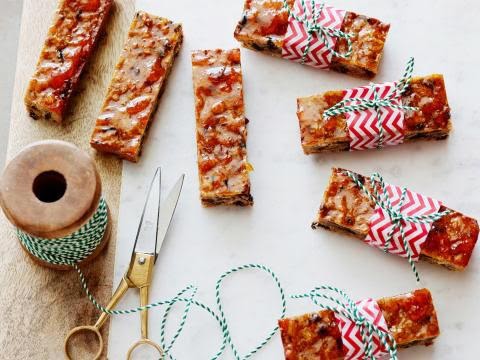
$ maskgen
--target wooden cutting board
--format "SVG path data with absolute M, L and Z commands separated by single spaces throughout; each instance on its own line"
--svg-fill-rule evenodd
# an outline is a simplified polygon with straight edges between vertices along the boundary
M 103 193 L 109 205 L 113 221 L 112 236 L 106 250 L 91 264 L 84 267 L 91 290 L 100 303 L 106 304 L 112 292 L 112 280 L 114 265 L 116 222 L 118 213 L 122 171 L 122 162 L 114 158 L 96 155 L 89 147 L 88 140 L 117 59 L 122 47 L 134 10 L 134 0 L 115 0 L 115 5 L 106 27 L 106 32 L 82 77 L 78 92 L 71 105 L 71 113 L 63 125 L 31 120 L 28 116 L 23 103 L 23 97 L 57 4 L 57 0 L 24 0 L 10 123 L 10 131 L 7 154 L 7 161 L 26 145 L 41 139 L 59 139 L 71 142 L 91 153 L 95 159 L 103 184 Z M 24 254 L 11 226 L 2 214 L 0 218 L 0 312 L 0 346 L 3 358 L 16 359 L 63 359 L 63 340 L 69 329 L 75 326 L 94 323 L 99 313 L 85 297 L 75 272 L 62 272 L 50 270 L 36 265 Z M 104 330 L 105 338 L 109 329 L 107 325 Z

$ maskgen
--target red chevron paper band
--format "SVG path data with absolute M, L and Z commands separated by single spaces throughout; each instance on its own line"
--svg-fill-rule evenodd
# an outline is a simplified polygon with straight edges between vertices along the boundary
M 380 138 L 380 133 L 379 122 L 377 118 L 377 112 L 372 109 L 362 111 L 353 111 L 346 114 L 348 129 L 350 140 L 350 150 L 360 150 L 373 149 L 378 147 Z M 404 135 L 404 112 L 399 109 L 394 109 L 390 107 L 384 107 L 380 109 L 380 114 L 383 130 L 382 146 L 388 146 L 397 145 L 403 143 Z M 376 90 L 380 99 L 384 99 L 394 94 L 392 103 L 396 105 L 402 105 L 395 83 L 391 83 L 377 84 L 346 90 L 343 99 L 353 99 L 348 105 L 355 105 L 359 103 L 352 98 L 373 100 Z
M 302 62 L 305 50 L 308 45 L 308 35 L 306 26 L 290 16 L 282 51 L 283 58 L 297 62 Z M 332 54 L 327 48 L 321 39 L 319 39 L 318 34 L 314 32 L 309 49 L 303 63 L 321 69 L 328 69 L 332 59 Z M 324 6 L 317 23 L 322 26 L 338 30 L 340 29 L 344 19 L 346 11 L 336 9 L 330 6 Z M 293 12 L 300 19 L 307 15 L 307 20 L 312 21 L 313 13 L 310 0 L 305 1 L 306 12 L 303 8 L 301 0 L 295 0 L 293 8 Z M 337 41 L 336 37 L 326 36 L 327 43 L 333 49 Z M 316 8 L 321 8 L 321 3 L 315 3 Z
M 377 206 L 374 213 L 370 219 L 370 229 L 365 241 L 369 245 L 383 249 L 385 245 L 388 235 L 394 226 L 388 214 L 381 208 Z M 408 216 L 412 216 L 429 215 L 438 212 L 441 206 L 441 202 L 431 198 L 423 196 L 417 193 L 407 190 L 403 205 L 400 210 L 401 214 Z M 405 238 L 411 250 L 412 258 L 414 261 L 418 261 L 422 246 L 426 240 L 432 224 L 419 224 L 411 222 L 403 222 Z M 387 251 L 402 257 L 407 257 L 406 251 L 401 236 L 398 227 L 394 232 Z M 395 186 L 386 183 L 387 194 L 394 209 L 398 206 L 402 195 L 402 188 Z
M 365 358 L 365 351 L 362 339 L 361 330 L 355 323 L 339 314 L 334 314 L 338 321 L 341 333 L 345 356 L 344 360 L 359 360 Z M 375 325 L 387 333 L 389 330 L 382 312 L 375 300 L 369 298 L 363 300 L 357 301 L 356 304 L 361 314 L 371 323 Z M 373 337 L 373 355 L 379 357 L 386 353 L 377 335 L 374 332 Z

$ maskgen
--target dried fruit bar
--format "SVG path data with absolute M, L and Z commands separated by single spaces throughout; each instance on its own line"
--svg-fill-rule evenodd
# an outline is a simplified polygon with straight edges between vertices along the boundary
M 313 24 L 314 13 L 309 1 L 293 0 L 246 0 L 242 17 L 237 26 L 234 33 L 235 38 L 247 48 L 272 55 L 307 64 L 318 68 L 329 69 L 358 77 L 371 78 L 377 74 L 385 42 L 390 25 L 369 17 L 323 5 L 320 1 L 316 1 L 317 25 L 323 25 L 323 33 L 316 32 L 312 39 L 308 40 L 308 29 L 307 21 L 301 21 L 306 18 Z
M 244 110 L 242 76 L 239 49 L 225 50 L 199 50 L 192 53 L 193 82 L 195 101 L 197 148 L 201 201 L 204 206 L 225 205 L 249 206 L 253 204 L 253 199 L 250 193 L 250 185 L 249 174 L 250 166 L 247 160 L 246 142 L 247 132 L 246 126 L 248 122 L 244 114 Z
M 329 117 L 324 117 L 324 112 L 328 109 L 351 97 L 357 97 L 371 98 L 372 92 L 370 86 L 346 90 L 330 91 L 321 94 L 297 99 L 297 114 L 300 126 L 302 148 L 306 154 L 325 152 L 355 150 L 360 150 L 378 147 L 378 120 L 375 113 L 371 112 L 344 113 Z M 401 111 L 386 107 L 380 110 L 386 139 L 383 145 L 393 145 L 420 140 L 438 140 L 447 138 L 452 128 L 450 116 L 450 111 L 443 76 L 438 74 L 412 78 L 409 86 L 399 97 L 399 104 L 416 108 L 415 110 Z M 383 90 L 388 91 L 394 83 L 376 85 L 377 92 Z
M 363 351 L 355 343 L 350 346 L 351 333 L 344 337 L 346 330 L 342 330 L 341 320 L 332 310 L 323 310 L 318 312 L 279 320 L 282 341 L 286 360 L 343 360 L 349 358 L 364 358 L 362 357 L 352 357 L 353 351 Z M 403 348 L 419 344 L 430 345 L 440 332 L 435 309 L 430 292 L 426 289 L 420 289 L 406 294 L 379 299 L 376 302 L 388 331 L 395 341 L 398 347 Z
M 361 239 L 371 246 L 379 247 L 383 249 L 386 244 L 388 231 L 393 231 L 387 251 L 406 257 L 406 250 L 399 230 L 383 208 L 379 206 L 370 196 L 375 193 L 374 185 L 377 187 L 377 193 L 381 194 L 379 200 L 385 203 L 388 197 L 391 204 L 393 212 L 400 215 L 420 218 L 433 216 L 428 223 L 416 223 L 402 219 L 406 239 L 413 258 L 422 259 L 445 266 L 453 270 L 464 270 L 468 264 L 473 252 L 479 233 L 479 228 L 476 220 L 448 208 L 438 201 L 407 190 L 403 201 L 400 205 L 402 189 L 392 185 L 386 184 L 386 194 L 379 181 L 371 179 L 347 170 L 334 168 L 324 194 L 323 202 L 312 227 L 316 228 L 320 227 L 335 231 L 342 231 Z M 435 216 L 441 212 L 445 216 Z M 401 205 L 401 210 L 396 209 Z
M 61 0 L 39 57 L 35 72 L 29 84 L 24 100 L 29 115 L 34 119 L 41 119 L 52 120 L 61 123 L 65 115 L 69 101 L 78 84 L 79 79 L 86 64 L 93 52 L 96 43 L 101 35 L 101 31 L 105 23 L 114 0 Z
M 136 13 L 129 30 L 128 37 L 115 69 L 100 115 L 97 119 L 90 143 L 92 147 L 100 151 L 114 154 L 121 158 L 134 162 L 138 161 L 146 134 L 157 106 L 159 98 L 164 90 L 168 76 L 173 66 L 175 58 L 179 51 L 183 40 L 182 26 L 167 19 L 151 15 L 141 11 Z

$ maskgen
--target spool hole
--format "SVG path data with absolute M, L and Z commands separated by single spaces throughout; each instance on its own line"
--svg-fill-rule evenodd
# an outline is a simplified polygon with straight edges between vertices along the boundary
M 64 176 L 58 172 L 54 171 L 46 171 L 41 173 L 34 179 L 33 186 L 33 191 L 35 195 L 40 201 L 48 203 L 56 202 L 62 198 L 66 191 L 67 185 L 66 180 Z

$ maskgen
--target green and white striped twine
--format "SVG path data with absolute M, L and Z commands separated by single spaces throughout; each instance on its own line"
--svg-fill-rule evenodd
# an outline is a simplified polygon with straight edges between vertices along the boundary
M 165 306 L 160 328 L 160 345 L 164 351 L 164 359 L 176 360 L 170 352 L 184 328 L 192 305 L 209 313 L 218 324 L 221 330 L 221 344 L 218 350 L 210 359 L 217 360 L 229 346 L 236 360 L 247 360 L 263 348 L 280 329 L 276 324 L 264 339 L 245 355 L 241 355 L 233 341 L 221 299 L 221 287 L 225 279 L 231 275 L 243 270 L 259 270 L 268 274 L 273 280 L 279 292 L 281 304 L 279 319 L 284 318 L 286 313 L 286 298 L 284 290 L 277 275 L 269 268 L 260 264 L 247 264 L 233 268 L 223 273 L 217 281 L 215 288 L 217 311 L 195 299 L 197 287 L 190 285 L 178 292 L 173 298 L 159 301 L 143 306 L 121 310 L 108 310 L 97 301 L 90 292 L 84 275 L 77 264 L 90 255 L 102 241 L 108 222 L 107 205 L 104 199 L 102 198 L 96 211 L 90 220 L 78 230 L 72 234 L 63 238 L 51 239 L 38 238 L 17 229 L 17 234 L 24 247 L 34 256 L 41 260 L 52 264 L 72 266 L 77 272 L 83 289 L 89 299 L 97 309 L 110 315 L 121 315 L 130 314 L 161 306 Z M 348 301 L 348 308 L 343 309 L 342 314 L 350 319 L 356 319 L 356 323 L 361 329 L 367 355 L 373 345 L 372 332 L 377 333 L 383 345 L 388 350 L 391 343 L 394 349 L 390 351 L 392 360 L 396 360 L 396 349 L 390 334 L 383 334 L 373 325 L 361 319 L 353 301 Z M 166 327 L 167 319 L 174 305 L 183 303 L 185 306 L 178 327 L 170 342 L 166 342 Z M 323 297 L 311 291 L 309 294 L 291 296 L 292 299 L 309 297 L 319 306 L 336 312 L 340 310 L 321 305 L 315 297 Z M 343 296 L 347 297 L 340 289 L 336 291 Z M 342 302 L 336 302 L 340 306 L 345 306 Z M 320 287 L 316 290 L 330 287 Z
M 310 0 L 310 3 L 312 11 L 312 19 L 309 21 L 309 13 L 305 1 L 309 0 L 301 0 L 301 4 L 303 13 L 301 16 L 295 13 L 290 7 L 287 0 L 283 0 L 283 7 L 293 19 L 302 24 L 306 27 L 306 31 L 308 35 L 307 40 L 307 44 L 303 52 L 302 59 L 302 63 L 304 63 L 310 51 L 313 34 L 317 34 L 327 50 L 334 56 L 345 59 L 351 56 L 352 52 L 352 43 L 351 38 L 354 36 L 336 29 L 320 25 L 318 21 L 326 3 L 317 4 L 317 0 Z M 328 37 L 335 37 L 339 39 L 344 38 L 347 42 L 348 51 L 344 53 L 338 53 L 331 47 L 328 41 Z
M 229 331 L 225 314 L 222 307 L 220 291 L 223 280 L 230 275 L 241 270 L 250 269 L 262 270 L 272 277 L 279 290 L 281 298 L 281 311 L 280 318 L 284 318 L 286 311 L 286 303 L 284 291 L 277 276 L 268 268 L 262 265 L 254 264 L 248 264 L 229 270 L 220 277 L 216 285 L 216 298 L 218 313 L 206 305 L 194 299 L 198 288 L 194 286 L 188 286 L 182 290 L 173 298 L 169 300 L 159 301 L 146 306 L 123 310 L 109 310 L 99 304 L 88 289 L 87 282 L 83 273 L 77 264 L 89 256 L 101 242 L 107 227 L 108 219 L 108 208 L 105 200 L 101 198 L 97 209 L 90 220 L 83 226 L 72 234 L 62 238 L 48 239 L 36 237 L 17 228 L 17 235 L 22 244 L 32 255 L 41 260 L 51 264 L 72 266 L 78 273 L 83 289 L 92 303 L 101 311 L 110 315 L 129 314 L 164 305 L 166 306 L 163 316 L 160 329 L 160 344 L 165 354 L 169 359 L 174 360 L 171 354 L 171 349 L 183 330 L 192 305 L 207 311 L 217 322 L 222 330 L 222 343 L 219 349 L 211 359 L 218 359 L 229 344 L 237 360 L 248 359 L 265 346 L 278 330 L 278 325 L 271 330 L 267 337 L 245 356 L 241 356 L 236 348 Z M 167 344 L 165 338 L 165 329 L 168 316 L 176 303 L 185 303 L 185 307 L 178 327 L 171 341 Z
M 56 265 L 62 265 L 73 266 L 91 255 L 103 239 L 108 223 L 108 208 L 105 200 L 101 198 L 97 209 L 89 221 L 75 232 L 65 237 L 50 239 L 36 237 L 16 228 L 17 235 L 23 246 L 35 257 L 45 262 Z
M 356 97 L 342 100 L 333 106 L 324 111 L 323 118 L 326 120 L 332 117 L 347 113 L 367 110 L 372 109 L 376 112 L 377 124 L 379 131 L 379 137 L 377 145 L 377 149 L 383 147 L 384 131 L 380 109 L 384 107 L 408 111 L 417 111 L 419 108 L 410 106 L 393 104 L 393 101 L 397 101 L 401 100 L 401 97 L 409 87 L 414 67 L 414 59 L 412 56 L 408 61 L 405 71 L 401 79 L 396 84 L 396 91 L 392 91 L 390 95 L 382 99 L 379 98 L 378 91 L 376 87 L 376 84 L 372 83 L 370 85 L 374 93 L 374 99 L 372 100 Z
M 284 318 L 286 311 L 286 300 L 283 288 L 276 274 L 266 266 L 258 264 L 246 264 L 229 270 L 221 275 L 216 284 L 215 289 L 215 294 L 217 307 L 217 311 L 202 303 L 194 299 L 197 291 L 196 287 L 192 285 L 188 286 L 180 291 L 176 296 L 171 299 L 159 301 L 143 306 L 122 310 L 109 310 L 99 304 L 89 291 L 85 277 L 77 266 L 77 271 L 79 275 L 82 286 L 89 299 L 95 306 L 99 310 L 110 315 L 126 314 L 130 314 L 157 307 L 167 305 L 163 314 L 160 332 L 160 344 L 164 351 L 165 356 L 172 360 L 174 359 L 170 352 L 175 342 L 178 338 L 184 328 L 189 311 L 192 305 L 204 310 L 212 316 L 218 324 L 222 332 L 222 342 L 220 348 L 210 359 L 214 360 L 218 359 L 229 345 L 236 360 L 245 360 L 250 358 L 265 346 L 278 331 L 279 325 L 275 326 L 264 339 L 249 352 L 245 356 L 240 354 L 233 341 L 221 301 L 221 286 L 224 280 L 230 275 L 242 270 L 252 269 L 256 270 L 260 270 L 268 274 L 274 281 L 279 291 L 281 300 L 281 309 L 280 318 Z M 165 329 L 168 316 L 172 308 L 177 303 L 184 303 L 186 304 L 178 327 L 170 343 L 166 345 L 165 336 Z M 190 291 L 190 296 L 184 295 Z
M 294 299 L 298 299 L 309 298 L 315 304 L 321 308 L 329 310 L 346 318 L 353 322 L 360 330 L 365 353 L 365 359 L 371 360 L 375 360 L 373 334 L 377 335 L 383 348 L 388 352 L 391 360 L 397 360 L 397 345 L 395 340 L 390 333 L 384 331 L 374 324 L 368 321 L 360 312 L 359 308 L 351 298 L 343 290 L 330 286 L 322 286 L 312 289 L 309 293 L 290 296 Z M 319 298 L 335 303 L 337 306 L 331 306 L 327 304 L 323 304 L 319 302 Z M 333 292 L 339 295 L 340 299 L 327 294 Z
M 345 174 L 352 179 L 355 184 L 362 190 L 364 194 L 387 214 L 394 225 L 387 237 L 383 250 L 387 252 L 394 234 L 397 229 L 400 231 L 400 236 L 410 265 L 418 283 L 420 278 L 412 256 L 412 251 L 405 237 L 404 223 L 430 224 L 453 212 L 448 209 L 428 215 L 409 216 L 402 214 L 401 210 L 405 197 L 407 189 L 403 187 L 401 198 L 397 206 L 393 207 L 389 198 L 386 184 L 383 178 L 378 172 L 371 175 L 370 180 L 373 190 L 373 194 L 364 184 L 364 182 L 359 179 L 358 175 L 348 170 L 344 170 Z M 378 185 L 380 185 L 381 192 L 379 192 Z
M 281 306 L 281 312 L 279 319 L 284 318 L 286 313 L 286 298 L 284 290 L 277 275 L 268 267 L 260 264 L 246 264 L 231 269 L 223 273 L 216 282 L 215 293 L 217 311 L 199 301 L 194 299 L 198 288 L 192 285 L 183 289 L 173 298 L 152 303 L 148 305 L 124 310 L 109 310 L 98 303 L 89 291 L 86 281 L 81 271 L 77 269 L 83 288 L 91 302 L 101 311 L 110 315 L 125 314 L 130 314 L 161 306 L 166 306 L 161 323 L 160 344 L 164 351 L 164 356 L 171 360 L 175 359 L 171 353 L 171 349 L 181 333 L 186 323 L 187 317 L 192 305 L 205 311 L 217 322 L 222 332 L 222 341 L 218 351 L 209 359 L 217 360 L 229 345 L 236 360 L 247 360 L 263 348 L 279 330 L 279 325 L 275 326 L 263 340 L 245 355 L 241 355 L 233 341 L 221 300 L 221 285 L 228 276 L 243 270 L 259 270 L 268 274 L 273 280 L 280 294 Z M 395 340 L 390 333 L 384 332 L 361 315 L 357 306 L 342 290 L 329 286 L 321 286 L 305 294 L 289 296 L 293 299 L 309 298 L 320 308 L 330 310 L 342 315 L 354 322 L 360 329 L 367 359 L 372 360 L 377 358 L 372 354 L 374 341 L 373 335 L 377 334 L 383 348 L 387 350 L 391 360 L 397 360 L 397 348 Z M 173 306 L 178 303 L 186 303 L 185 307 L 178 327 L 170 343 L 166 345 L 165 336 L 165 327 L 168 316 Z M 319 293 L 320 290 L 328 290 L 336 292 L 343 297 L 344 301 Z M 336 302 L 337 308 L 321 304 L 317 298 L 321 298 Z M 190 296 L 184 295 L 190 292 Z

